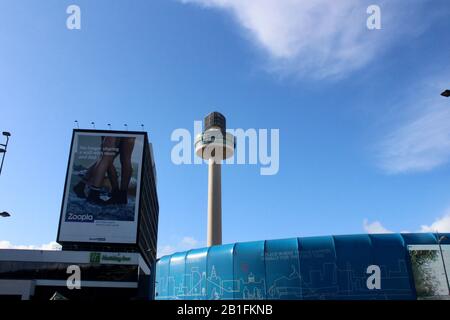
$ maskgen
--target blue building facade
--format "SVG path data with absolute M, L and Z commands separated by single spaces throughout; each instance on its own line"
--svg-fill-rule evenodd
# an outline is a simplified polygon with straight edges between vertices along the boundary
M 155 299 L 216 300 L 214 299 L 258 299 L 330 300 L 380 299 L 411 300 L 426 296 L 448 296 L 448 281 L 444 271 L 450 268 L 450 234 L 416 233 L 418 234 L 368 234 L 310 237 L 237 243 L 192 250 L 162 257 L 157 261 Z M 374 276 L 379 276 L 379 287 L 375 288 L 367 282 L 374 282 Z M 422 286 L 423 281 L 429 282 Z

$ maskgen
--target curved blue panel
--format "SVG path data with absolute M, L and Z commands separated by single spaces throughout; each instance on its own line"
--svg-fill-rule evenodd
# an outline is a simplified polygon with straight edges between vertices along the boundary
M 437 240 L 435 235 L 431 233 L 413 233 L 409 234 L 401 234 L 404 240 L 406 245 L 412 245 L 431 244 L 437 244 Z
M 165 256 L 158 260 L 156 265 L 155 288 L 155 299 L 159 300 L 163 300 L 168 298 L 168 282 L 169 274 L 170 260 L 171 256 Z
M 234 299 L 248 299 L 257 300 L 266 298 L 265 272 L 264 251 L 264 247 L 265 241 L 259 241 L 255 242 L 238 243 L 235 245 L 234 260 Z
M 168 295 L 170 299 L 185 299 L 186 292 L 185 275 L 185 265 L 186 251 L 181 253 L 176 253 L 171 256 L 170 261 L 168 288 Z
M 274 299 L 293 300 L 301 299 L 302 295 L 300 277 L 300 273 L 298 249 L 298 242 L 296 237 L 291 239 L 275 240 L 267 240 L 265 246 L 265 261 L 266 273 L 267 299 L 276 300 Z
M 317 237 L 298 238 L 300 268 L 302 292 L 302 299 L 332 299 L 337 295 L 338 287 L 336 273 L 336 256 L 333 237 L 329 236 Z
M 416 299 L 413 283 L 413 279 L 408 262 L 408 257 L 404 241 L 400 234 L 373 234 L 369 235 L 370 239 L 371 239 L 375 265 L 379 266 L 381 271 L 381 282 L 380 280 L 381 289 L 376 289 L 375 291 L 379 299 L 400 300 Z
M 186 257 L 186 265 L 185 276 L 186 290 L 187 288 L 185 299 L 188 300 L 205 300 L 207 296 L 206 287 L 207 264 L 207 260 L 208 248 L 202 248 L 189 251 Z
M 155 299 L 348 299 L 416 299 L 416 291 L 408 245 L 431 245 L 442 250 L 441 254 L 445 257 L 447 270 L 450 269 L 450 245 L 450 233 L 418 233 L 416 234 L 382 234 L 312 237 L 306 238 L 261 241 L 224 245 L 194 250 L 163 257 L 157 262 L 155 281 Z M 440 236 L 446 236 L 440 240 L 443 246 L 437 246 Z M 380 274 L 380 281 L 374 276 Z
M 207 299 L 210 300 L 229 299 L 233 299 L 234 284 L 233 273 L 233 262 L 234 244 L 227 245 L 215 246 L 209 248 L 209 251 L 207 257 L 207 278 L 206 282 L 207 294 Z
M 367 234 L 363 235 L 348 235 L 334 236 L 335 249 L 336 251 L 337 274 L 339 289 L 338 299 L 354 300 L 359 299 L 372 299 L 377 298 L 376 291 L 369 289 L 366 284 L 368 276 L 367 271 L 368 267 L 375 264 L 370 237 Z

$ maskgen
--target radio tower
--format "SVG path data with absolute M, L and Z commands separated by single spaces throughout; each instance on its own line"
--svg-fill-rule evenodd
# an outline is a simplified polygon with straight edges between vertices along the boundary
M 235 147 L 235 137 L 231 134 L 226 132 L 226 119 L 220 112 L 212 112 L 204 118 L 204 131 L 195 138 L 195 151 L 197 155 L 203 159 L 208 160 L 208 211 L 207 234 L 207 246 L 222 245 L 222 219 L 221 196 L 221 161 L 233 156 Z

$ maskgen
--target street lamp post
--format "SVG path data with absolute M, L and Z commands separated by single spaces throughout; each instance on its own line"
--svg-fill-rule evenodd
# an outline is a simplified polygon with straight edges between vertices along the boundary
M 441 256 L 443 263 L 445 277 L 448 290 L 448 294 L 450 295 L 450 285 L 447 273 L 445 262 L 442 249 L 441 242 L 444 240 L 448 239 L 448 237 L 443 235 L 438 238 L 438 243 L 441 255 Z M 438 235 L 439 237 L 439 234 Z
M 444 235 L 438 238 L 438 243 L 441 256 L 443 263 L 444 271 L 449 296 L 450 294 L 450 285 L 447 273 L 445 262 L 442 249 L 441 242 L 446 239 L 448 239 L 448 237 Z M 446 97 L 450 97 L 450 91 L 448 88 L 441 93 L 441 96 Z M 438 235 L 439 237 L 439 234 Z
M 4 159 L 6 155 L 9 138 L 11 135 L 10 133 L 5 131 L 5 132 L 1 133 L 6 137 L 6 143 L 4 144 L 0 144 L 0 153 L 2 154 L 2 158 L 0 166 L 0 176 L 1 174 L 4 162 Z M 4 211 L 2 212 L 0 212 L 0 217 L 10 217 L 10 215 L 8 212 Z
M 8 141 L 9 143 L 9 138 L 11 135 L 10 133 L 5 131 L 5 132 L 1 133 L 6 137 L 6 143 L 4 144 L 0 144 L 0 152 L 2 155 L 2 160 L 0 166 L 0 176 L 1 174 L 4 162 L 4 159 L 7 151 Z

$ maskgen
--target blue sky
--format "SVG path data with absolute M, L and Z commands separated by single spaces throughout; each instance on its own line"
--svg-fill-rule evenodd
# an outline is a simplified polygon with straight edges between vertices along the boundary
M 207 169 L 205 165 L 173 165 L 170 156 L 175 143 L 169 138 L 176 128 L 193 129 L 193 123 L 215 109 L 225 114 L 229 128 L 280 129 L 280 171 L 274 176 L 262 176 L 258 165 L 223 166 L 223 241 L 229 242 L 317 235 L 388 231 L 450 231 L 450 100 L 438 94 L 450 85 L 450 40 L 450 9 L 445 0 L 383 1 L 259 1 L 210 0 L 96 1 L 18 1 L 0 2 L 0 130 L 9 130 L 12 135 L 0 183 L 0 209 L 12 212 L 12 217 L 0 220 L 0 245 L 4 247 L 39 246 L 55 241 L 72 130 L 75 118 L 87 129 L 94 120 L 97 128 L 107 128 L 107 123 L 120 130 L 126 122 L 131 130 L 144 123 L 155 149 L 160 209 L 159 244 L 162 253 L 203 246 L 206 240 Z M 382 30 L 368 30 L 366 9 L 372 3 L 381 7 Z M 71 3 L 81 7 L 81 30 L 68 30 L 66 9 Z

